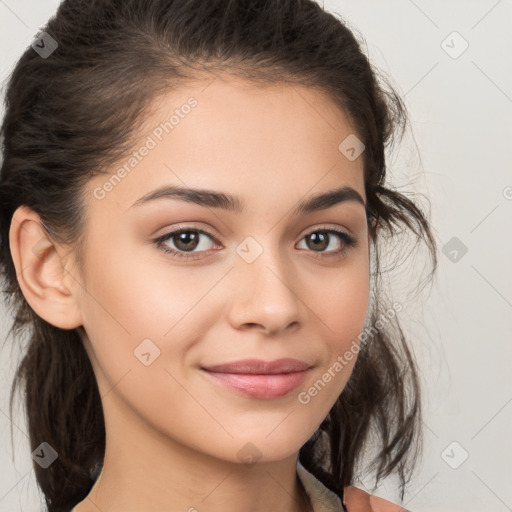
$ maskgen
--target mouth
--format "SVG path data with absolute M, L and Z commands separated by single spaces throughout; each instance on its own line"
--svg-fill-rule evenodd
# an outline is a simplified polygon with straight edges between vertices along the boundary
M 282 358 L 274 361 L 266 361 L 258 359 L 247 359 L 205 367 L 203 369 L 212 372 L 239 374 L 263 374 L 267 375 L 278 374 L 283 374 L 304 371 L 312 367 L 312 365 L 300 360 L 289 358 Z
M 290 393 L 300 385 L 311 370 L 312 365 L 293 359 L 282 359 L 272 362 L 267 362 L 253 359 L 218 365 L 200 369 L 202 373 L 215 383 L 242 395 L 262 399 L 270 399 L 282 397 Z

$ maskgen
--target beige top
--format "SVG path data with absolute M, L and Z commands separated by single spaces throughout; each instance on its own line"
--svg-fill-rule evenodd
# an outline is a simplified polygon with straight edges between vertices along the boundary
M 342 512 L 345 510 L 343 505 L 339 496 L 326 487 L 311 473 L 297 460 L 297 473 L 312 504 L 314 512 Z

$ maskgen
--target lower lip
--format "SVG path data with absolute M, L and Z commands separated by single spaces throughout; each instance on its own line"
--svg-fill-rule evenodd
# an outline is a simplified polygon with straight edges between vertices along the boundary
M 214 380 L 222 385 L 244 394 L 255 398 L 266 399 L 278 398 L 286 395 L 295 389 L 300 386 L 309 370 L 284 374 L 241 374 L 210 372 L 206 370 L 201 370 Z

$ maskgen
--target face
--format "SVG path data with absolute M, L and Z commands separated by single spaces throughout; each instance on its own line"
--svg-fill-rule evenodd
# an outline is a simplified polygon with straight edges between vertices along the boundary
M 319 426 L 344 388 L 356 360 L 358 336 L 365 322 L 369 289 L 368 232 L 364 204 L 363 158 L 348 159 L 337 146 L 355 131 L 325 93 L 291 85 L 273 85 L 262 90 L 238 78 L 222 76 L 162 97 L 147 121 L 140 140 L 126 160 L 90 182 L 86 195 L 87 219 L 86 263 L 79 303 L 85 333 L 84 340 L 97 377 L 104 408 L 107 429 L 138 424 L 138 437 L 151 434 L 220 459 L 238 462 L 243 459 L 280 460 L 297 452 Z M 247 375 L 247 367 L 216 373 L 204 369 L 252 358 L 270 362 L 287 357 L 306 364 L 309 370 L 284 374 L 284 367 L 275 375 Z M 333 201 L 311 201 L 314 197 L 346 187 Z M 177 188 L 203 191 L 179 196 Z M 166 187 L 175 187 L 173 193 L 160 191 Z

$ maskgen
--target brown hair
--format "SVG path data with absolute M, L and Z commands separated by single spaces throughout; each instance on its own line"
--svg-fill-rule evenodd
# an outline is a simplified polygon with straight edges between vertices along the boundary
M 59 45 L 46 59 L 30 47 L 24 52 L 10 76 L 5 95 L 5 115 L 1 129 L 4 141 L 0 183 L 0 262 L 5 281 L 6 302 L 14 309 L 13 340 L 28 330 L 28 343 L 12 386 L 10 408 L 16 388 L 22 384 L 32 451 L 45 440 L 58 452 L 58 458 L 47 470 L 34 463 L 36 477 L 50 512 L 67 511 L 88 495 L 105 452 L 105 431 L 101 400 L 92 367 L 76 329 L 64 330 L 47 323 L 30 308 L 19 286 L 9 247 L 9 229 L 15 209 L 25 204 L 39 215 L 48 234 L 59 243 L 70 244 L 82 269 L 85 215 L 83 191 L 88 180 L 121 159 L 135 139 L 138 129 L 155 98 L 198 77 L 203 72 L 225 71 L 264 84 L 283 82 L 321 88 L 347 113 L 358 137 L 365 143 L 364 170 L 368 222 L 374 253 L 372 280 L 374 302 L 368 324 L 373 325 L 388 306 L 381 289 L 379 247 L 383 240 L 400 234 L 404 227 L 425 243 L 432 260 L 432 276 L 437 264 L 436 245 L 426 216 L 410 198 L 385 186 L 386 170 L 385 151 L 408 125 L 404 105 L 387 81 L 379 76 L 340 16 L 328 13 L 312 0 L 64 0 L 44 29 Z M 302 464 L 341 497 L 345 486 L 355 482 L 361 457 L 373 441 L 376 452 L 371 465 L 378 481 L 396 471 L 400 478 L 402 497 L 421 447 L 421 409 L 419 380 L 415 363 L 396 316 L 362 345 L 351 377 L 332 410 L 298 454 Z

